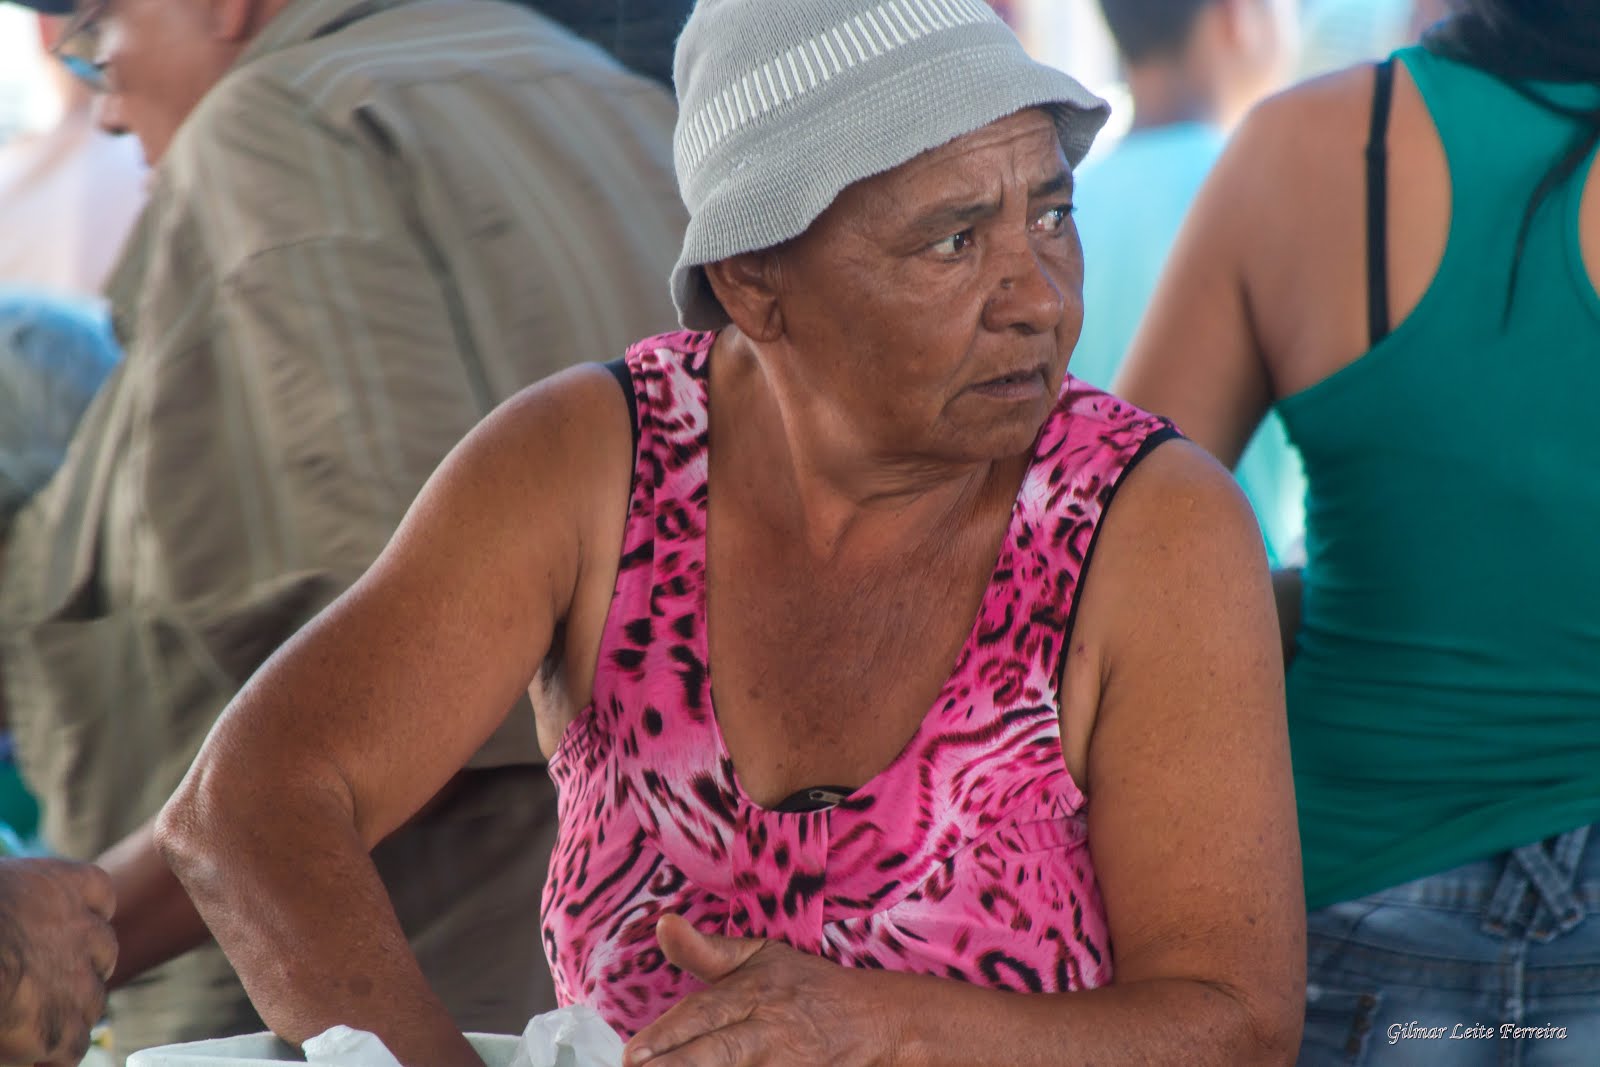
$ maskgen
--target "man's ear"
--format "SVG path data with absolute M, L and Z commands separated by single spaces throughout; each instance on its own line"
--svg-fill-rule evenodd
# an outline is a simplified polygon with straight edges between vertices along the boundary
M 740 254 L 705 266 L 706 275 L 713 292 L 740 332 L 756 341 L 771 342 L 783 336 L 784 327 L 779 290 L 778 258 L 772 249 Z

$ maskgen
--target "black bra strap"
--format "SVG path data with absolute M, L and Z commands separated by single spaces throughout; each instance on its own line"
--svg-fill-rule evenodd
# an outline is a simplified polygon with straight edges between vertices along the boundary
M 625 357 L 620 357 L 602 364 L 605 368 L 617 381 L 624 395 L 628 409 L 635 456 L 637 456 L 640 440 L 640 431 L 638 414 L 637 399 L 630 372 Z
M 777 812 L 800 813 L 825 810 L 835 807 L 849 798 L 853 791 L 850 787 L 836 786 L 818 786 L 799 790 L 782 800 L 772 810 Z
M 1367 235 L 1367 261 L 1369 344 L 1375 346 L 1389 334 L 1391 326 L 1388 298 L 1387 253 L 1387 158 L 1386 141 L 1391 111 L 1394 73 L 1392 58 L 1376 65 L 1370 133 L 1366 151 Z

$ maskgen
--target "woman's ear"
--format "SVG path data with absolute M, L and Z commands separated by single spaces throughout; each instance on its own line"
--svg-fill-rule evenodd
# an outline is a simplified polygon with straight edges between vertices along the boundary
M 713 292 L 732 321 L 744 335 L 761 342 L 775 341 L 783 335 L 784 328 L 779 291 L 778 258 L 771 249 L 741 254 L 706 265 L 704 269 Z

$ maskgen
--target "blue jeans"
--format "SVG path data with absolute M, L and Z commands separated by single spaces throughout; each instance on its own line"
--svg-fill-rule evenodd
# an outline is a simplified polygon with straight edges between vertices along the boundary
M 1600 846 L 1586 849 L 1593 828 L 1587 826 L 1507 853 L 1311 913 L 1308 917 L 1308 975 L 1306 1027 L 1299 1059 L 1301 1067 L 1356 1065 L 1367 1067 L 1592 1067 L 1600 1062 Z

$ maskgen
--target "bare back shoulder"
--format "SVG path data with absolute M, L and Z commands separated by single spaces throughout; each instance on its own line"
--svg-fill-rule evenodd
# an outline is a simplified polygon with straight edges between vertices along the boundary
M 1228 464 L 1235 461 L 1273 400 L 1299 392 L 1357 359 L 1368 349 L 1365 152 L 1371 126 L 1375 72 L 1367 66 L 1342 71 L 1292 88 L 1258 105 L 1239 127 L 1193 205 L 1117 385 L 1117 391 L 1141 407 L 1172 417 L 1191 438 Z M 1398 68 L 1388 138 L 1388 270 L 1391 322 L 1399 323 L 1416 305 L 1439 268 L 1449 229 L 1449 176 L 1442 146 L 1421 98 L 1402 66 Z
M 1369 348 L 1366 149 L 1372 124 L 1375 70 L 1366 65 L 1316 79 L 1261 104 L 1240 129 L 1232 167 L 1240 182 L 1254 184 L 1249 198 L 1261 215 L 1241 250 L 1240 271 L 1254 329 L 1277 398 L 1298 392 L 1353 362 Z M 1391 327 L 1405 319 L 1425 294 L 1442 261 L 1450 226 L 1450 179 L 1445 153 L 1426 106 L 1402 63 L 1397 62 L 1386 143 L 1386 264 Z

